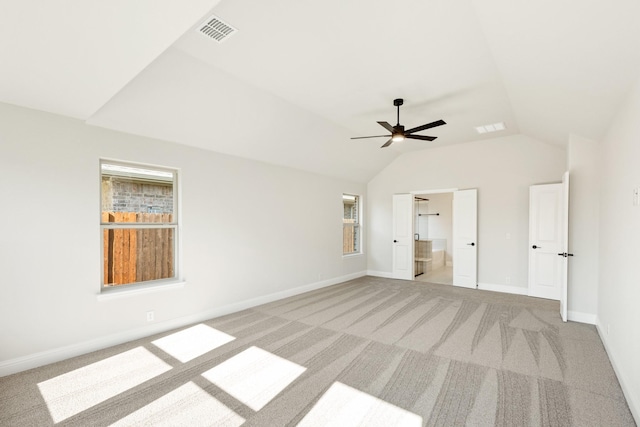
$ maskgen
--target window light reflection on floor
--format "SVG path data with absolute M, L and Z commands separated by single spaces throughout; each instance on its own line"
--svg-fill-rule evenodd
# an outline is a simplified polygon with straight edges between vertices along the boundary
M 185 363 L 214 349 L 234 340 L 234 337 L 203 324 L 199 324 L 194 326 L 153 341 L 152 343 L 181 362 Z
M 363 392 L 336 381 L 319 400 L 296 427 L 327 426 L 364 426 L 397 427 L 422 427 L 422 417 Z
M 171 366 L 166 363 L 143 347 L 138 347 L 133 349 L 42 382 L 38 384 L 39 390 L 45 401 L 54 422 L 57 423 L 79 413 L 161 374 L 170 370 Z
M 203 373 L 202 376 L 257 412 L 262 408 L 306 370 L 305 368 L 257 347 L 251 347 L 211 369 Z
M 200 426 L 215 426 L 236 427 L 241 425 L 246 421 L 239 415 L 192 382 L 188 382 L 182 386 L 152 402 L 115 423 L 111 427 L 139 425 L 159 427 L 168 427 L 181 425 Z

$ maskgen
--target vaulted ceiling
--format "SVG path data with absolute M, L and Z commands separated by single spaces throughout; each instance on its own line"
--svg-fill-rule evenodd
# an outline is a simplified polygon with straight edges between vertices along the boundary
M 628 91 L 640 75 L 640 3 L 635 0 L 530 1 L 518 0 L 397 0 L 393 2 L 328 0 L 202 0 L 74 1 L 26 0 L 0 3 L 0 101 L 78 118 L 95 125 L 329 175 L 366 182 L 401 153 L 522 132 L 549 144 L 565 145 L 571 133 L 599 141 Z M 448 124 L 422 133 L 439 137 L 435 142 L 407 141 L 380 150 L 386 139 L 350 140 L 355 136 L 385 134 L 376 121 L 396 122 L 395 98 L 405 98 L 399 121 L 409 128 L 443 118 Z M 219 44 L 196 30 L 213 13 L 239 31 Z M 477 135 L 475 126 L 503 121 L 508 129 L 492 135 Z

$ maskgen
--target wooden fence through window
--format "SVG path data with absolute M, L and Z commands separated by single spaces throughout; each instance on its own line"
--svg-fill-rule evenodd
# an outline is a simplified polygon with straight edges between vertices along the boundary
M 103 241 L 104 247 L 104 286 L 112 286 L 173 277 L 174 273 L 174 228 L 119 228 L 117 229 L 105 229 Z M 173 218 L 172 214 L 165 213 L 161 214 L 128 212 L 102 212 L 102 223 L 165 223 L 172 222 Z
M 355 220 L 351 219 L 343 219 L 343 254 L 347 254 L 356 252 L 355 243 L 355 225 L 354 227 Z

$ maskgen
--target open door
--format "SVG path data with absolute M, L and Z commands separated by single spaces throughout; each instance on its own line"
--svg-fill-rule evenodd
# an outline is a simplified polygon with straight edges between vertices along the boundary
M 453 285 L 462 287 L 473 288 L 477 288 L 477 249 L 478 245 L 477 238 L 477 189 L 471 189 L 456 191 L 453 194 Z
M 569 241 L 569 186 L 569 173 L 568 171 L 563 174 L 562 183 L 562 216 L 561 220 L 562 232 L 562 245 L 558 255 L 563 257 L 562 262 L 560 301 L 560 307 L 561 317 L 564 322 L 567 322 L 568 306 L 568 257 L 574 255 L 569 253 L 568 243 Z
M 393 240 L 392 244 L 393 274 L 394 279 L 413 280 L 414 276 L 413 268 L 414 264 L 413 259 L 413 196 L 410 194 L 398 194 L 393 196 Z
M 557 255 L 563 255 L 563 228 L 562 219 L 563 207 L 563 184 L 557 184 L 530 185 L 529 252 L 529 296 L 557 300 L 561 300 L 563 270 L 564 260 Z

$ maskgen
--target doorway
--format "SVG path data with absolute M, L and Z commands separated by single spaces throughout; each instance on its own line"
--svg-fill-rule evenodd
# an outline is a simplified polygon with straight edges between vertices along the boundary
M 414 235 L 414 196 L 447 193 L 452 193 L 452 239 L 451 259 L 453 266 L 453 276 L 452 285 L 470 288 L 477 288 L 477 189 L 457 190 L 453 189 L 430 191 L 416 191 L 409 194 L 393 194 L 392 261 L 392 277 L 396 279 L 409 280 L 415 280 L 415 246 L 417 241 L 430 239 L 421 239 L 419 233 Z M 427 255 L 418 258 L 430 258 L 428 243 L 422 250 Z
M 415 280 L 419 281 L 449 285 L 453 285 L 453 217 L 452 213 L 453 201 L 453 192 L 440 193 L 414 194 L 414 270 Z

